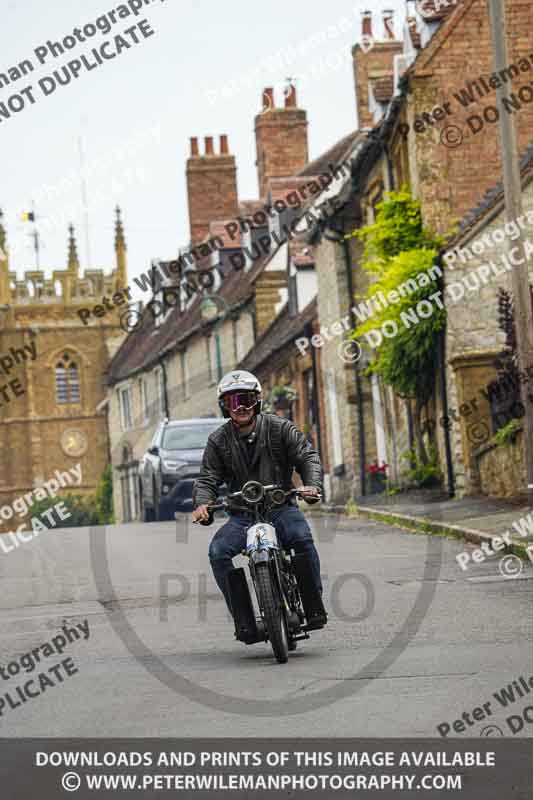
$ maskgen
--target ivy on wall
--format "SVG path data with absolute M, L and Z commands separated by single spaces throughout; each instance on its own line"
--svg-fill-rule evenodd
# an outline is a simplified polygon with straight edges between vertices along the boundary
M 402 323 L 401 314 L 423 300 L 428 300 L 439 288 L 436 280 L 429 280 L 413 292 L 401 298 L 399 302 L 379 311 L 352 331 L 353 338 L 359 339 L 370 330 L 380 327 L 387 319 L 398 324 L 398 334 L 393 338 L 385 338 L 375 350 L 368 371 L 374 372 L 402 398 L 414 401 L 414 430 L 416 446 L 421 463 L 426 464 L 430 461 L 424 445 L 421 423 L 422 411 L 434 391 L 436 374 L 438 338 L 445 325 L 446 310 L 436 307 L 431 317 L 423 319 L 408 329 Z M 383 201 L 377 205 L 375 222 L 352 232 L 347 238 L 357 238 L 364 243 L 362 262 L 363 269 L 375 278 L 363 299 L 368 300 L 381 292 L 385 295 L 433 266 L 444 240 L 425 228 L 423 224 L 420 202 L 412 197 L 406 186 L 398 191 L 387 193 Z

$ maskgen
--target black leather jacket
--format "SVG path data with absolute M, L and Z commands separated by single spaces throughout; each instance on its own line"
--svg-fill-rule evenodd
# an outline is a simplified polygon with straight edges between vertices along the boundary
M 275 415 L 259 414 L 256 423 L 257 444 L 251 464 L 247 464 L 234 424 L 229 420 L 209 436 L 202 461 L 201 473 L 194 486 L 193 499 L 195 507 L 212 502 L 218 497 L 218 489 L 225 482 L 230 493 L 239 491 L 247 480 L 254 479 L 266 484 L 280 484 L 286 489 L 292 488 L 292 475 L 295 468 L 305 485 L 315 487 L 323 494 L 323 470 L 318 453 L 291 421 Z

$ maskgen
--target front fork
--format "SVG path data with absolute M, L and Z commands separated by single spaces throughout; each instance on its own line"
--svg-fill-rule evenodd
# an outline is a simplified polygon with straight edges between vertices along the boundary
M 256 565 L 267 563 L 273 585 L 276 587 L 278 596 L 290 633 L 298 633 L 300 629 L 300 619 L 298 614 L 289 605 L 287 596 L 283 586 L 283 579 L 281 574 L 280 561 L 281 556 L 276 551 L 264 549 L 253 553 L 250 558 L 250 567 L 256 595 L 259 605 L 259 595 L 257 588 L 255 577 L 255 569 Z M 260 609 L 262 615 L 263 617 L 263 609 Z

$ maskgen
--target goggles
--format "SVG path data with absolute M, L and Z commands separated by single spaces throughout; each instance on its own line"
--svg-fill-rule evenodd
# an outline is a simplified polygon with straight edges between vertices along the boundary
M 245 391 L 241 392 L 237 392 L 224 395 L 222 399 L 223 399 L 224 408 L 228 411 L 236 412 L 239 408 L 243 408 L 246 410 L 251 410 L 256 405 L 258 400 L 256 392 L 250 391 Z

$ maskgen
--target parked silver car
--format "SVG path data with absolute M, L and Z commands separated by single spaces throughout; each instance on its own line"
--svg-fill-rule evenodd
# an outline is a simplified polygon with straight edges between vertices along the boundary
M 228 420 L 219 417 L 179 420 L 165 420 L 158 425 L 150 446 L 139 463 L 139 476 L 142 520 L 147 522 L 151 521 L 172 519 L 176 510 L 187 510 L 192 508 L 192 490 L 195 479 L 199 476 L 203 452 L 209 435 Z

